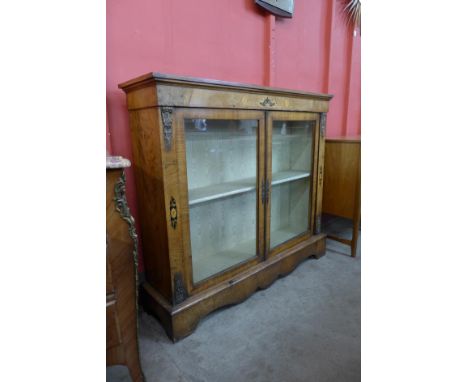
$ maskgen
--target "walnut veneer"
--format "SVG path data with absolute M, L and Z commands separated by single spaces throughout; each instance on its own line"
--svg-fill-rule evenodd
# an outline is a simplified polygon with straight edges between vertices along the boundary
M 159 318 L 170 338 L 175 341 L 190 334 L 203 316 L 220 307 L 242 301 L 258 289 L 267 287 L 280 276 L 292 271 L 301 260 L 312 256 L 319 257 L 325 253 L 325 236 L 320 230 L 325 147 L 324 143 L 326 118 L 331 96 L 327 95 L 150 73 L 119 85 L 126 93 L 130 123 L 146 279 L 142 291 L 142 300 L 145 307 Z

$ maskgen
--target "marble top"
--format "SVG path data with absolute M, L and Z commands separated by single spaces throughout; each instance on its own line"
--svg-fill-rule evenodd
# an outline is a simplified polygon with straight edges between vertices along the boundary
M 127 159 L 121 156 L 106 156 L 106 169 L 125 168 L 129 167 L 131 166 L 131 162 Z

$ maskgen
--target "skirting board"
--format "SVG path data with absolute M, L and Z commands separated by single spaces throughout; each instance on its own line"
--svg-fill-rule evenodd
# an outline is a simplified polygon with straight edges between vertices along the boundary
M 169 337 L 175 342 L 191 334 L 196 328 L 201 318 L 213 311 L 224 306 L 237 304 L 246 299 L 259 289 L 264 289 L 271 285 L 277 278 L 286 275 L 294 270 L 300 262 L 310 257 L 319 258 L 325 254 L 325 248 L 326 234 L 318 234 L 273 257 L 268 259 L 222 283 L 216 285 L 188 298 L 180 304 L 173 306 L 146 281 L 142 286 L 142 302 L 145 310 L 154 315 L 159 319 Z

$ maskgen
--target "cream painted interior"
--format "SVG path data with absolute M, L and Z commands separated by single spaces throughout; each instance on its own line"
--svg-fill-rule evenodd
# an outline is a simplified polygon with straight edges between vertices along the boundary
M 193 279 L 195 283 L 251 258 L 256 255 L 256 210 L 257 136 L 257 121 L 199 120 L 185 120 L 187 174 L 189 193 L 190 233 L 193 274 Z M 308 215 L 312 137 L 310 126 L 307 122 L 275 122 L 273 132 L 271 215 L 271 248 L 307 230 L 308 226 Z

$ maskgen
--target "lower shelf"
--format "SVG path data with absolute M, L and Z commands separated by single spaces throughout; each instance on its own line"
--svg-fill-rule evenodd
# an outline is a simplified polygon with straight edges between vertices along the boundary
M 277 246 L 291 239 L 300 235 L 305 232 L 301 229 L 295 229 L 287 227 L 282 229 L 277 230 L 273 230 L 270 235 L 270 248 L 272 249 Z
M 199 320 L 211 312 L 221 307 L 238 303 L 246 299 L 257 290 L 267 288 L 279 277 L 287 274 L 294 270 L 299 263 L 309 257 L 321 257 L 325 252 L 325 245 L 326 235 L 320 234 L 312 237 L 272 257 L 235 276 L 216 285 L 191 296 L 178 305 L 173 305 L 169 302 L 155 289 L 147 282 L 143 284 L 142 301 L 146 310 L 158 318 L 169 336 L 174 342 L 191 334 L 198 324 Z
M 208 186 L 191 189 L 189 191 L 189 206 L 192 206 L 201 203 L 244 193 L 256 190 L 256 178 L 254 177 L 247 178 L 216 184 Z M 294 181 L 310 177 L 310 172 L 306 171 L 290 170 L 286 170 L 284 171 L 280 171 L 272 175 L 272 186 Z
M 233 266 L 255 257 L 256 247 L 256 242 L 255 239 L 240 244 L 235 247 L 219 252 L 212 254 L 207 254 L 197 259 L 192 257 L 193 267 L 193 278 L 195 283 L 203 280 L 229 268 Z

